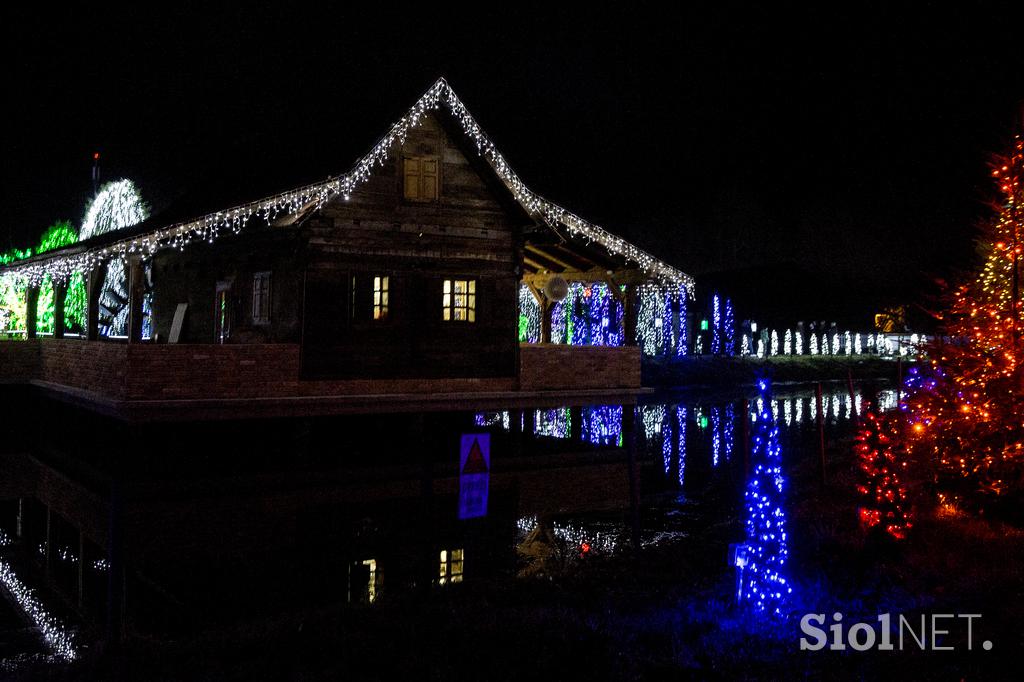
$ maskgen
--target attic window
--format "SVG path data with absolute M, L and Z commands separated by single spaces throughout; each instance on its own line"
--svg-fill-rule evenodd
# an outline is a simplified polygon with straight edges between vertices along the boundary
M 438 159 L 434 157 L 407 157 L 403 159 L 404 197 L 407 201 L 421 202 L 437 201 L 439 192 Z

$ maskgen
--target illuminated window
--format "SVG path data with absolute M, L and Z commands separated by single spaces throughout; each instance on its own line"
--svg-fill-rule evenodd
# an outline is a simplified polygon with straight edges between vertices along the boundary
M 382 320 L 387 319 L 389 308 L 389 276 L 375 276 L 373 284 L 373 320 Z
M 252 314 L 252 319 L 254 324 L 267 324 L 270 322 L 271 308 L 271 272 L 259 272 L 254 274 L 253 279 Z
M 476 286 L 476 280 L 445 280 L 443 287 L 443 321 L 460 321 L 475 322 Z
M 374 558 L 349 564 L 349 583 L 348 598 L 349 602 L 373 603 L 376 598 L 379 585 L 379 574 L 377 570 L 377 563 Z
M 436 201 L 438 197 L 438 159 L 429 157 L 408 157 L 403 159 L 404 196 L 407 201 L 425 202 Z
M 439 573 L 439 585 L 459 583 L 463 581 L 463 563 L 464 549 L 445 550 L 440 550 Z

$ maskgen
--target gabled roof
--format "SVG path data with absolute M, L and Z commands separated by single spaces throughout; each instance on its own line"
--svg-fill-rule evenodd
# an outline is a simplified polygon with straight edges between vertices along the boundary
M 183 248 L 196 239 L 211 242 L 224 232 L 239 233 L 253 216 L 259 216 L 269 223 L 279 216 L 322 207 L 325 202 L 337 197 L 347 199 L 404 140 L 409 131 L 419 125 L 428 113 L 444 105 L 476 149 L 527 214 L 557 232 L 564 231 L 573 238 L 598 245 L 612 255 L 626 258 L 659 283 L 685 286 L 692 293 L 694 279 L 636 246 L 535 193 L 515 173 L 443 77 L 439 78 L 352 169 L 344 174 L 262 199 L 163 227 L 154 227 L 151 220 L 136 227 L 92 239 L 0 268 L 0 276 L 38 284 L 48 275 L 62 281 L 75 272 L 87 272 L 103 262 L 135 253 L 147 255 L 169 248 Z

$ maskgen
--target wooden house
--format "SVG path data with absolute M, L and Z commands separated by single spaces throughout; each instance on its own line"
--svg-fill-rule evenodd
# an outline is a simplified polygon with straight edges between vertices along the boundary
M 691 293 L 692 279 L 633 245 L 532 192 L 511 169 L 446 82 L 440 78 L 348 173 L 282 193 L 174 222 L 159 214 L 139 225 L 7 266 L 0 274 L 28 285 L 32 306 L 41 282 L 53 280 L 59 309 L 65 280 L 75 271 L 89 274 L 89 312 L 85 341 L 66 338 L 62 314 L 56 315 L 54 339 L 36 339 L 31 348 L 0 347 L 29 379 L 53 389 L 100 394 L 122 406 L 156 400 L 322 399 L 364 395 L 487 396 L 496 404 L 553 391 L 633 391 L 639 388 L 640 353 L 635 349 L 638 290 L 647 286 Z M 620 347 L 559 346 L 548 342 L 557 295 L 548 285 L 555 276 L 567 283 L 600 283 L 624 328 Z M 97 300 L 108 262 L 124 259 L 129 311 L 126 343 L 94 351 L 84 349 L 99 342 Z M 520 343 L 520 291 L 528 288 L 540 311 L 542 331 L 536 343 Z M 149 316 L 150 339 L 142 339 L 143 316 Z M 328 410 L 344 409 L 336 399 Z

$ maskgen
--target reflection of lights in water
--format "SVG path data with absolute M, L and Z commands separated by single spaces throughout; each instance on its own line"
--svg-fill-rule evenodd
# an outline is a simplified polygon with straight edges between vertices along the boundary
M 439 577 L 438 581 L 440 585 L 460 583 L 463 579 L 464 565 L 464 549 L 458 548 L 450 551 L 446 550 L 441 550 L 439 556 Z
M 777 422 L 779 418 L 779 400 L 771 400 L 771 407 L 773 419 Z
M 803 423 L 803 399 L 801 398 L 794 399 L 795 405 L 795 418 L 794 416 L 795 421 L 798 425 Z
M 360 597 L 365 599 L 367 603 L 373 603 L 377 597 L 379 575 L 377 568 L 377 563 L 374 558 L 355 562 L 349 565 L 349 602 L 355 601 L 353 598 L 353 569 L 362 570 L 367 570 L 367 580 L 365 588 L 359 587 Z
M 720 298 L 718 294 L 714 294 L 712 302 L 712 338 L 711 353 L 718 355 L 721 351 L 721 323 Z
M 582 434 L 585 441 L 600 445 L 613 445 L 618 443 L 622 429 L 622 405 L 605 405 L 586 408 L 582 413 Z
M 787 400 L 783 402 L 783 410 L 784 420 L 786 427 L 791 426 L 793 422 L 792 407 L 792 401 Z
M 721 442 L 721 424 L 719 407 L 712 407 L 710 412 L 711 420 L 712 448 L 712 465 L 717 468 L 719 461 L 719 457 Z
M 656 435 L 661 434 L 662 428 L 662 424 L 665 418 L 666 409 L 665 404 L 641 405 L 640 415 L 645 438 L 647 441 L 654 441 Z
M 735 407 L 732 403 L 728 403 L 725 409 L 725 418 L 723 434 L 724 450 L 724 455 L 726 460 L 730 462 L 733 449 L 735 424 Z
M 558 408 L 560 409 L 542 410 L 535 411 L 535 433 L 538 435 L 559 438 L 568 438 L 570 434 L 570 412 L 569 408 Z
M 887 389 L 879 393 L 878 400 L 879 409 L 882 411 L 888 411 L 897 407 L 897 392 L 893 389 Z
M 54 549 L 51 559 L 73 564 L 78 564 L 78 557 L 70 547 L 62 546 Z M 90 565 L 93 569 L 99 572 L 105 572 L 109 566 L 108 562 L 104 559 L 98 559 L 93 561 Z M 46 553 L 46 546 L 44 542 L 37 546 L 37 552 L 41 557 L 45 557 Z
M 18 578 L 12 566 L 0 557 L 0 583 L 21 609 L 34 623 L 42 635 L 44 640 L 56 655 L 67 661 L 73 661 L 77 656 L 73 633 L 47 611 L 31 589 Z M 0 546 L 8 546 L 13 542 L 6 534 L 0 531 Z
M 786 515 L 781 506 L 785 480 L 781 466 L 781 449 L 777 425 L 772 420 L 769 412 L 759 407 L 755 431 L 752 438 L 751 464 L 752 468 L 745 495 L 747 512 L 745 552 L 740 553 L 744 560 L 735 562 L 740 574 L 740 598 L 753 605 L 756 610 L 781 615 L 783 607 L 792 590 L 783 572 L 788 554 L 786 523 Z M 768 383 L 762 380 L 761 385 L 762 394 L 768 392 Z
M 677 409 L 678 437 L 678 482 L 681 488 L 684 483 L 685 464 L 686 456 L 686 436 L 687 408 L 680 405 Z
M 664 423 L 659 423 L 658 428 L 661 436 L 662 446 L 662 453 L 665 472 L 666 476 L 670 475 L 672 464 L 672 430 L 669 422 L 665 421 Z M 666 411 L 662 410 L 663 417 L 671 418 L 671 415 L 666 415 Z
M 585 553 L 613 553 L 618 545 L 618 534 L 613 532 L 593 531 L 572 523 L 555 521 L 551 523 L 551 530 L 555 537 L 563 542 L 568 546 L 581 551 L 585 544 L 588 548 Z M 523 536 L 529 535 L 538 525 L 538 518 L 533 516 L 519 518 L 516 523 L 517 528 Z
M 839 417 L 840 402 L 838 394 L 833 394 L 831 398 L 832 410 L 833 419 L 838 421 Z

